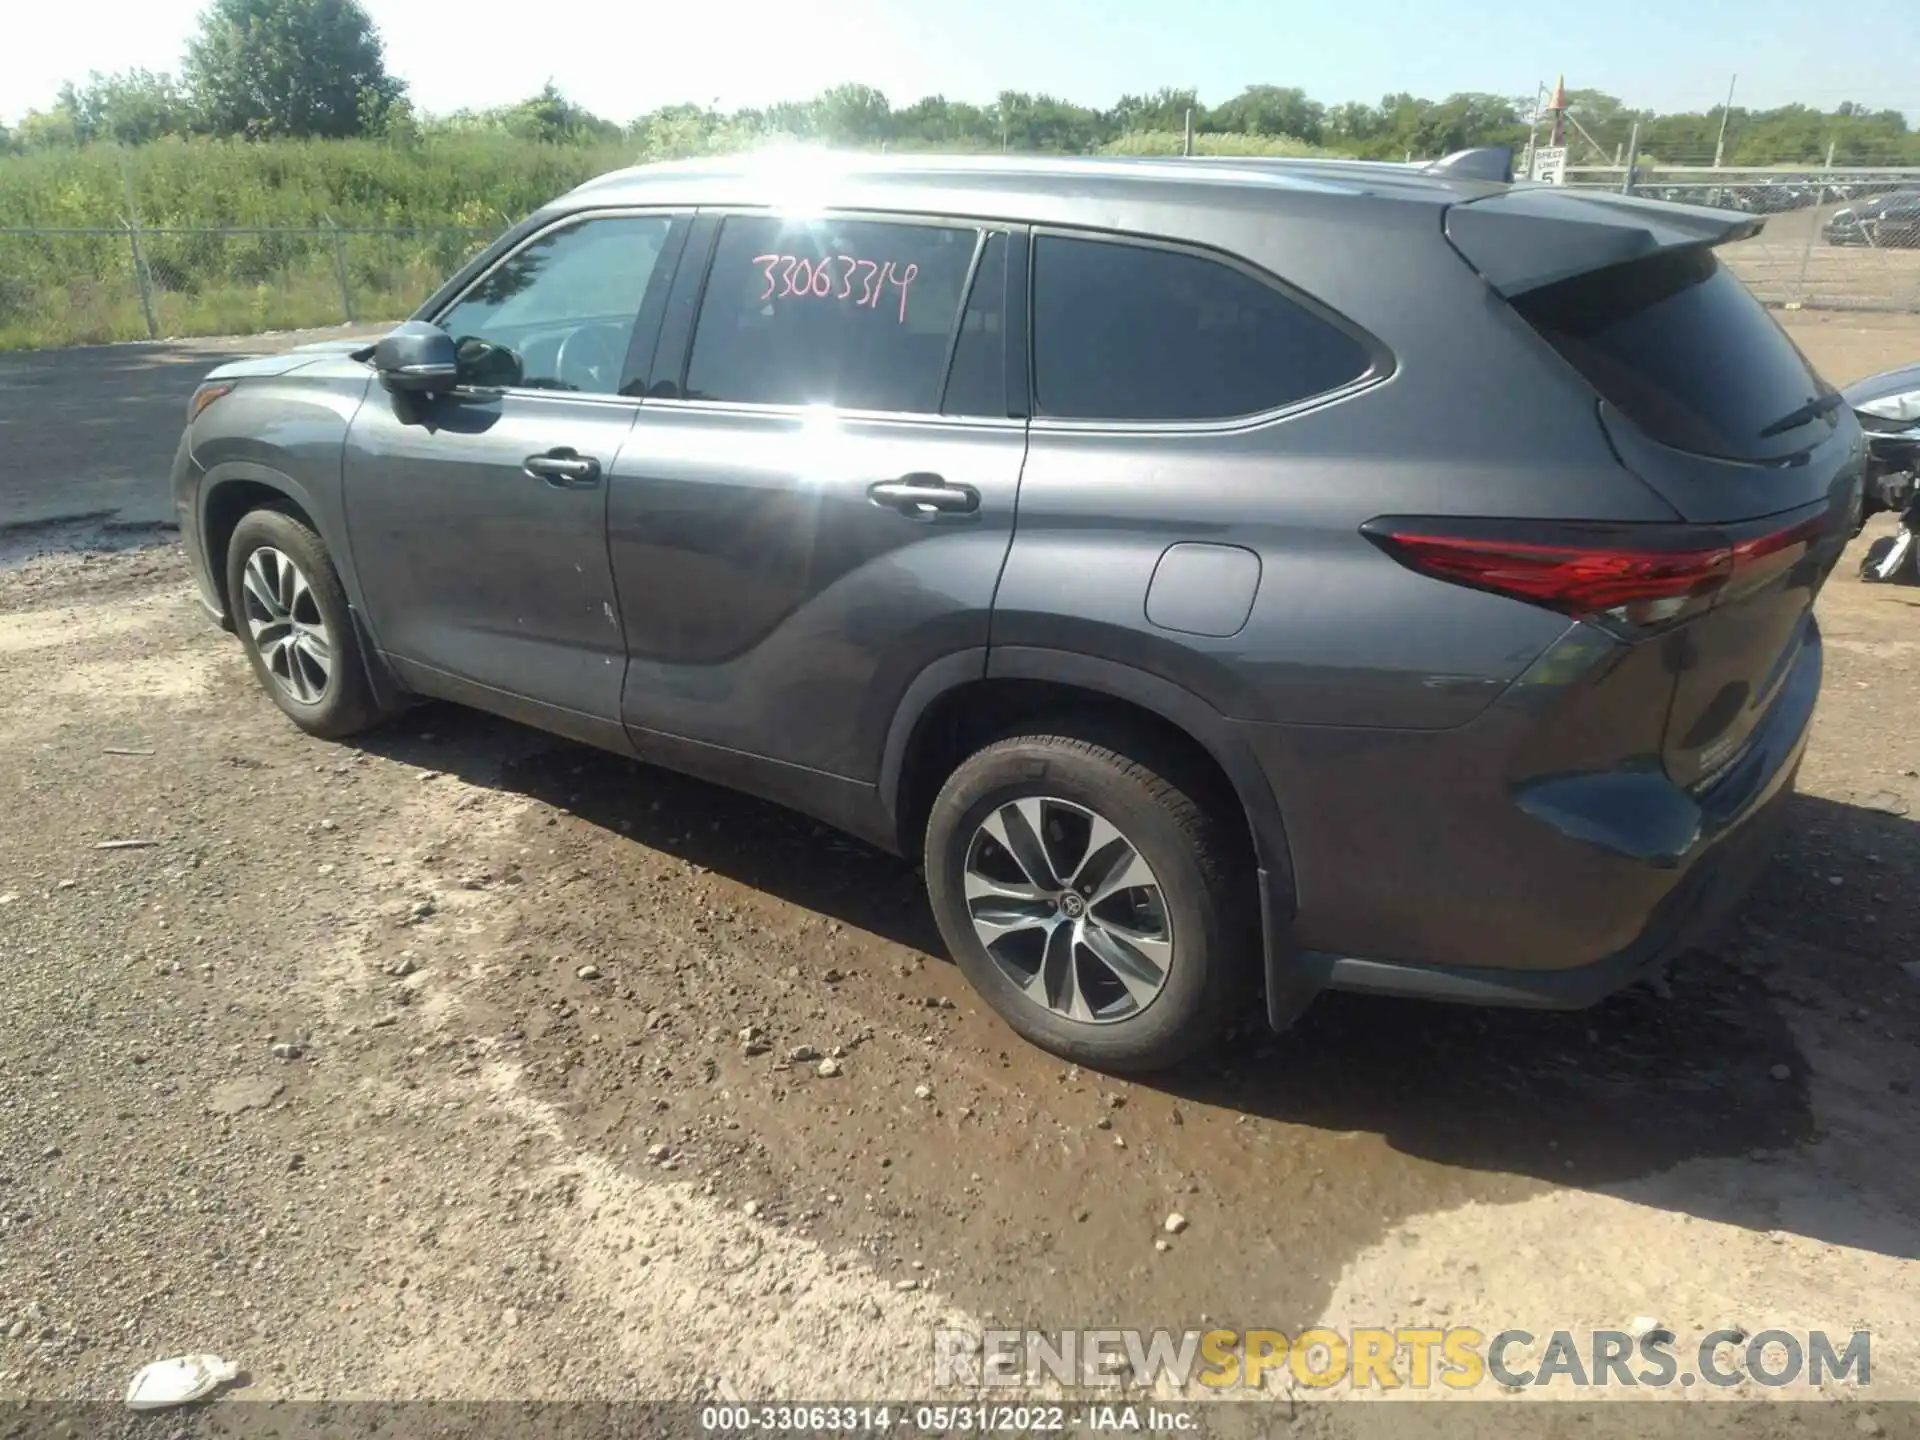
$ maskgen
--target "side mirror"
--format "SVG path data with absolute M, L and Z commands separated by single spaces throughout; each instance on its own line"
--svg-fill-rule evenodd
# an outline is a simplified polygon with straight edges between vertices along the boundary
M 391 391 L 433 394 L 450 391 L 457 383 L 459 371 L 455 342 L 445 330 L 428 322 L 409 321 L 401 324 L 377 343 L 373 355 L 373 363 L 384 386 Z

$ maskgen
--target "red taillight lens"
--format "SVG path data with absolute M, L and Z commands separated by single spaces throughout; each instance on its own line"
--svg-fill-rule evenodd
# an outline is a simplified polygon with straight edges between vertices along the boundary
M 1436 578 L 1538 604 L 1581 618 L 1600 618 L 1637 628 L 1670 622 L 1708 607 L 1730 582 L 1761 583 L 1798 561 L 1829 527 L 1829 510 L 1823 504 L 1813 513 L 1797 512 L 1786 525 L 1775 521 L 1728 528 L 1717 527 L 1435 520 L 1382 518 L 1361 527 L 1368 538 L 1405 566 Z
M 1575 614 L 1596 613 L 1639 602 L 1695 597 L 1720 586 L 1731 571 L 1732 551 L 1726 547 L 1676 551 L 1650 551 L 1616 548 L 1593 548 L 1398 532 L 1376 539 L 1410 568 L 1444 579 L 1539 603 Z

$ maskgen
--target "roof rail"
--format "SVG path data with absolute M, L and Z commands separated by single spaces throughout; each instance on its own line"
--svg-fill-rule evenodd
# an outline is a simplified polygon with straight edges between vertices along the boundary
M 1509 183 L 1514 182 L 1513 153 L 1510 147 L 1494 146 L 1461 150 L 1425 166 L 1426 173 Z

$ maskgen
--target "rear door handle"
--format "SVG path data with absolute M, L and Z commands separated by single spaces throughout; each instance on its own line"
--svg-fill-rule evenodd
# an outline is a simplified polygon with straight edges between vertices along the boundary
M 543 479 L 556 488 L 586 488 L 597 484 L 601 473 L 600 461 L 592 457 L 581 455 L 570 447 L 558 447 L 551 451 L 527 457 L 523 465 L 527 473 Z
M 939 474 L 917 473 L 904 476 L 897 480 L 878 482 L 869 487 L 868 493 L 873 503 L 896 510 L 914 518 L 929 518 L 936 514 L 968 514 L 976 512 L 980 505 L 980 493 L 972 486 L 947 482 Z

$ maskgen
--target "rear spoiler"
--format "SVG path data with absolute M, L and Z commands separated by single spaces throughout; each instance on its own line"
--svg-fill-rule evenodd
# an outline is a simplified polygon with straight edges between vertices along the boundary
M 1447 210 L 1443 227 L 1447 238 L 1498 294 L 1509 298 L 1579 275 L 1681 247 L 1714 246 L 1758 235 L 1764 220 L 1743 212 L 1649 200 L 1631 196 L 1528 185 L 1454 205 Z

